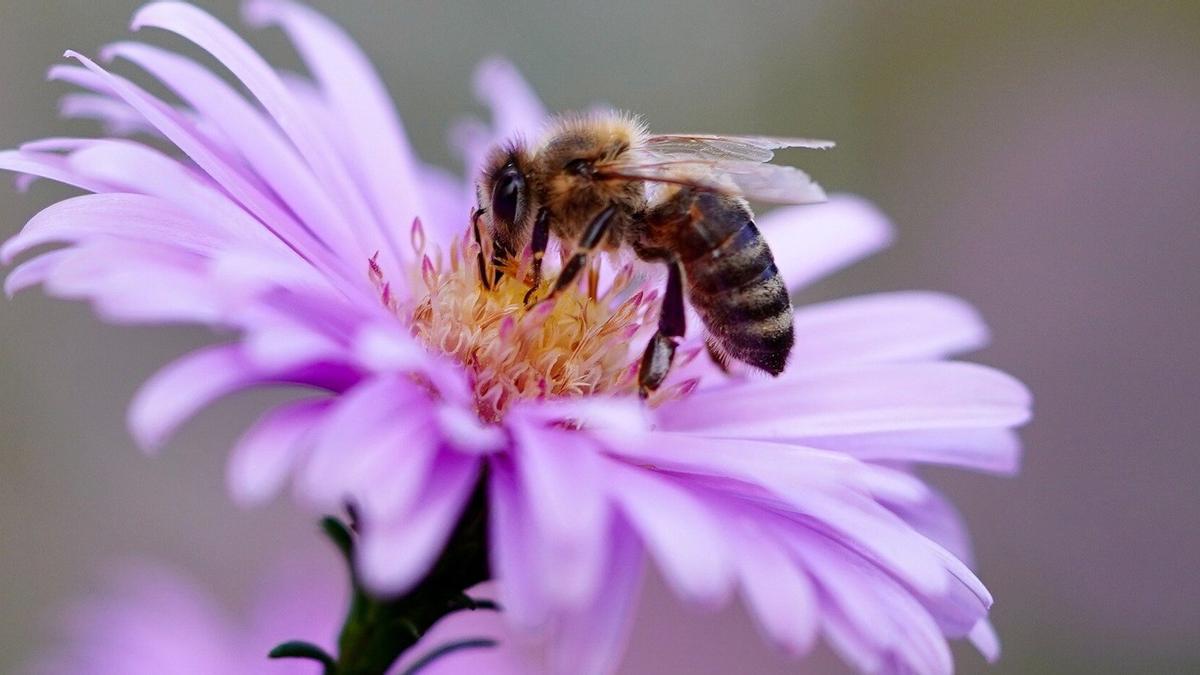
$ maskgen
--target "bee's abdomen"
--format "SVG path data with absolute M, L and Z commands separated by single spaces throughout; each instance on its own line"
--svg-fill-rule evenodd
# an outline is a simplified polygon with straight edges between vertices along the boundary
M 733 230 L 703 254 L 683 257 L 691 301 L 717 344 L 727 355 L 777 376 L 784 368 L 793 343 L 792 307 L 785 284 L 776 267 L 772 253 L 752 220 L 748 209 L 743 205 L 733 208 L 727 204 L 716 213 L 707 213 L 707 224 L 697 223 L 698 228 Z M 714 227 L 714 216 L 722 217 L 725 227 Z M 736 224 L 727 222 L 736 217 Z

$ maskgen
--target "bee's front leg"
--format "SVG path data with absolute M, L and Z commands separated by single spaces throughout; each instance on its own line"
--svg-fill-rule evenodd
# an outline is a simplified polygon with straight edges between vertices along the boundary
M 641 362 L 638 375 L 639 395 L 643 400 L 659 388 L 669 373 L 678 343 L 684 336 L 686 329 L 686 320 L 682 282 L 682 270 L 679 261 L 672 261 L 668 267 L 668 276 L 666 289 L 662 301 L 658 330 L 648 343 Z
M 479 207 L 473 212 L 472 219 L 472 224 L 474 239 L 478 248 L 477 261 L 481 283 L 486 290 L 490 290 L 493 286 L 493 282 L 488 273 L 488 266 L 485 258 L 485 254 L 480 225 L 480 221 L 483 215 L 487 212 L 487 208 Z
M 530 303 L 531 299 L 541 284 L 542 278 L 542 265 L 549 238 L 549 211 L 543 207 L 539 212 L 532 229 L 531 241 L 533 278 L 531 286 L 524 297 L 524 302 L 527 307 Z

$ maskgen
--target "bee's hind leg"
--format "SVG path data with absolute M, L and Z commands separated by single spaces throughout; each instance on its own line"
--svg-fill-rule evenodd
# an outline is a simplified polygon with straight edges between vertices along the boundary
M 682 283 L 682 270 L 679 261 L 669 262 L 667 284 L 661 306 L 658 330 L 648 343 L 641 362 L 638 375 L 639 395 L 644 399 L 660 387 L 670 370 L 678 343 L 684 336 L 686 329 L 686 321 Z

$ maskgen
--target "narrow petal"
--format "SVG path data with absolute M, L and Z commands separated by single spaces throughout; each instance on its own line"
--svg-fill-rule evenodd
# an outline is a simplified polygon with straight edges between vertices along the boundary
M 432 472 L 424 490 L 413 509 L 386 522 L 364 522 L 358 567 L 365 584 L 376 593 L 398 595 L 408 590 L 420 580 L 440 554 L 477 482 L 480 464 L 479 458 L 447 453 L 442 455 L 438 468 Z
M 517 421 L 511 426 L 518 449 L 515 460 L 521 482 L 521 489 L 531 515 L 543 558 L 542 577 L 548 596 L 562 606 L 577 606 L 593 596 L 603 577 L 603 549 L 609 514 L 604 487 L 604 473 L 598 449 L 582 434 L 542 427 L 535 423 Z
M 199 253 L 213 253 L 229 243 L 229 236 L 212 228 L 170 203 L 154 197 L 128 194 L 103 194 L 77 197 L 55 203 L 34 216 L 22 231 L 0 247 L 0 262 L 9 263 L 17 256 L 37 246 L 49 243 L 73 243 L 90 237 L 103 236 L 175 246 Z
M 857 560 L 852 552 L 810 534 L 800 539 L 793 539 L 793 554 L 798 556 L 837 609 L 826 612 L 840 611 L 870 649 L 878 654 L 884 663 L 893 663 L 887 672 L 953 673 L 953 663 L 948 644 L 934 620 L 915 598 L 880 569 Z M 863 658 L 859 655 L 844 654 L 848 658 Z
M 343 264 L 335 260 L 290 214 L 223 158 L 218 149 L 212 147 L 195 130 L 190 123 L 169 107 L 129 81 L 111 74 L 80 54 L 68 52 L 91 71 L 99 76 L 124 100 L 137 110 L 167 138 L 192 159 L 281 240 L 315 266 L 323 271 L 352 297 L 360 296 L 362 291 L 359 285 L 345 282 Z
M 813 377 L 747 383 L 733 396 L 722 389 L 700 390 L 684 401 L 666 404 L 657 411 L 663 429 L 699 432 L 713 436 L 785 440 L 810 437 L 928 429 L 951 429 L 1018 426 L 1029 418 L 1030 395 L 1027 389 L 1011 376 L 987 367 L 965 363 L 926 363 L 916 364 L 860 366 Z
M 425 215 L 423 189 L 417 174 L 419 163 L 383 84 L 367 57 L 342 29 L 316 11 L 286 0 L 253 0 L 244 5 L 244 12 L 250 23 L 257 25 L 278 24 L 288 33 L 349 137 L 354 152 L 353 165 L 370 168 L 361 174 L 366 183 L 366 193 L 380 223 L 409 224 L 418 216 Z M 398 260 L 405 260 L 409 249 L 398 242 L 396 235 L 400 228 L 385 228 L 383 232 Z
M 499 139 L 508 139 L 518 135 L 532 141 L 548 116 L 547 110 L 530 85 L 524 79 L 513 64 L 501 58 L 493 57 L 480 63 L 474 74 L 475 95 L 492 110 L 494 136 Z
M 72 152 L 68 157 L 68 164 L 81 174 L 113 185 L 118 191 L 144 194 L 172 203 L 203 225 L 191 229 L 223 233 L 226 240 L 239 242 L 240 247 L 284 252 L 288 249 L 241 208 L 229 200 L 210 179 L 177 160 L 147 146 L 130 141 L 99 140 Z
M 848 435 L 812 436 L 805 439 L 806 443 L 820 448 L 842 452 L 862 460 L 876 462 L 930 463 L 961 467 L 1005 475 L 1014 475 L 1020 467 L 1021 445 L 1018 435 L 1010 429 L 998 428 L 968 428 L 900 431 Z
M 234 446 L 227 468 L 227 485 L 234 500 L 245 506 L 261 504 L 275 496 L 282 487 L 287 476 L 296 463 L 304 440 L 329 408 L 326 400 L 300 402 L 283 406 L 261 418 Z
M 821 204 L 778 208 L 757 219 L 788 288 L 794 290 L 840 269 L 887 246 L 892 238 L 892 229 L 889 221 L 876 207 L 861 198 L 849 195 L 832 195 L 828 202 Z
M 616 522 L 605 540 L 610 554 L 604 562 L 605 586 L 589 608 L 568 615 L 559 627 L 558 638 L 551 645 L 550 659 L 553 672 L 604 675 L 613 672 L 619 663 L 634 623 L 634 613 L 640 593 L 643 563 L 643 555 L 640 543 L 627 524 Z
M 238 345 L 230 344 L 201 349 L 175 361 L 151 377 L 141 388 L 131 404 L 128 422 L 135 438 L 142 447 L 148 450 L 157 450 L 179 425 L 202 408 L 219 398 L 262 381 L 262 374 L 251 368 L 242 355 Z
M 921 503 L 888 504 L 888 507 L 920 533 L 942 546 L 954 556 L 969 566 L 973 564 L 973 558 L 970 537 L 963 519 L 952 503 L 938 491 L 931 489 L 925 499 Z
M 316 437 L 314 447 L 301 473 L 298 488 L 305 498 L 325 508 L 336 508 L 356 486 L 355 476 L 356 460 L 364 454 L 372 455 L 376 449 L 398 451 L 404 441 L 397 431 L 409 426 L 429 425 L 431 412 L 422 392 L 410 382 L 384 376 L 366 380 L 340 397 L 322 423 Z M 411 424 L 395 424 L 398 419 L 403 422 L 419 420 Z
M 715 607 L 725 600 L 730 589 L 733 573 L 728 542 L 713 515 L 697 497 L 670 480 L 646 469 L 630 467 L 613 461 L 609 470 L 612 497 L 631 525 L 640 535 L 662 570 L 666 580 L 684 600 Z
M 217 126 L 250 165 L 309 227 L 308 231 L 349 257 L 355 257 L 351 228 L 343 214 L 296 151 L 270 122 L 237 92 L 208 69 L 191 60 L 153 46 L 139 43 L 117 43 L 104 49 L 105 58 L 123 58 L 141 67 L 160 81 L 200 114 L 202 118 Z
M 0 170 L 10 171 L 25 175 L 31 175 L 47 179 L 94 193 L 113 191 L 113 187 L 109 184 L 82 176 L 69 167 L 64 158 L 54 155 L 24 151 L 0 151 Z
M 795 655 L 805 654 L 812 648 L 817 634 L 820 611 L 816 592 L 804 571 L 763 532 L 743 532 L 738 538 L 737 559 L 741 588 L 752 615 L 766 635 L 776 644 Z
M 972 629 L 967 636 L 969 640 L 989 663 L 994 663 L 1000 658 L 1001 647 L 999 638 L 991 622 L 982 618 Z
M 987 342 L 987 330 L 977 312 L 959 298 L 931 292 L 897 292 L 864 296 L 803 307 L 795 312 L 794 327 L 797 338 L 784 376 L 808 375 L 849 365 L 903 361 L 934 360 L 980 348 Z
M 35 285 L 43 283 L 52 274 L 54 270 L 66 257 L 70 256 L 73 252 L 69 250 L 57 250 L 41 254 L 28 260 L 13 268 L 6 278 L 4 284 L 4 292 L 10 298 L 19 292 Z
M 105 320 L 120 323 L 204 323 L 212 325 L 224 325 L 226 298 L 212 284 L 206 273 L 202 259 L 170 246 L 145 242 L 98 239 L 70 249 L 57 263 L 44 280 L 47 294 L 62 298 L 89 300 L 97 313 Z
M 383 244 L 387 239 L 382 227 L 373 217 L 329 140 L 302 107 L 293 99 L 277 73 L 241 38 L 223 24 L 204 11 L 187 4 L 172 2 L 157 2 L 145 6 L 135 14 L 132 24 L 134 31 L 151 26 L 178 34 L 208 52 L 234 74 L 264 107 L 311 167 L 318 180 L 346 211 L 363 259 L 382 248 L 386 257 L 390 258 L 396 254 Z M 393 269 L 399 265 L 393 260 L 389 260 Z
M 531 528 L 532 517 L 520 492 L 519 483 L 510 459 L 502 454 L 489 457 L 489 554 L 490 568 L 497 581 L 500 603 L 515 626 L 527 632 L 536 631 L 544 627 L 548 617 L 548 607 L 538 575 L 538 568 L 534 556 L 536 543 Z
M 125 104 L 108 96 L 94 94 L 74 93 L 63 96 L 60 101 L 59 112 L 64 118 L 96 120 L 101 123 L 107 134 L 114 136 L 130 136 L 140 133 L 157 133 L 137 112 Z

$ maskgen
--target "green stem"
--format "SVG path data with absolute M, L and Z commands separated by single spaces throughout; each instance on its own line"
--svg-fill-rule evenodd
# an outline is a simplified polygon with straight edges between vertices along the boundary
M 441 556 L 421 583 L 403 596 L 387 599 L 372 597 L 363 590 L 356 579 L 354 583 L 354 596 L 338 642 L 339 655 L 334 673 L 338 675 L 382 675 L 442 617 L 462 607 L 461 600 L 466 590 L 489 578 L 486 549 L 486 502 L 483 485 L 481 481 Z
M 444 550 L 427 575 L 414 589 L 399 597 L 383 598 L 372 596 L 362 586 L 354 570 L 355 533 L 336 518 L 328 517 L 322 520 L 321 527 L 346 558 L 352 582 L 352 599 L 339 637 L 337 658 L 325 654 L 319 647 L 303 641 L 292 641 L 281 644 L 270 653 L 270 658 L 302 658 L 322 663 L 325 675 L 382 675 L 440 619 L 450 613 L 465 609 L 498 609 L 491 601 L 474 601 L 465 594 L 467 590 L 489 578 L 486 547 L 487 523 L 485 481 L 482 477 Z

